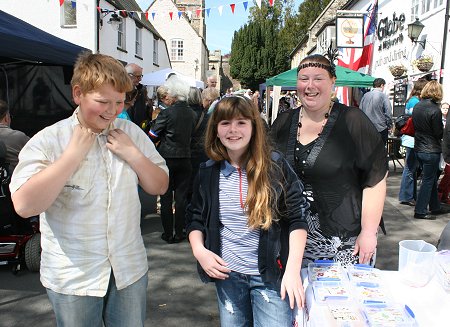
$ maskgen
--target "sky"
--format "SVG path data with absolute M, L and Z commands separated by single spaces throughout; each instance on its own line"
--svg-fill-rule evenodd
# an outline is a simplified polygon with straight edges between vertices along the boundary
M 206 14 L 206 40 L 207 46 L 210 52 L 217 50 L 221 50 L 223 55 L 229 53 L 231 50 L 231 45 L 234 32 L 244 25 L 248 20 L 249 12 L 249 8 L 255 5 L 253 0 L 205 0 L 206 1 L 205 8 L 210 8 L 209 18 Z M 144 12 L 154 0 L 136 0 L 136 1 Z M 304 0 L 295 0 L 294 7 L 297 11 L 299 4 Z M 233 15 L 229 4 L 235 4 L 235 10 Z M 247 11 L 246 9 L 245 11 L 243 2 L 248 1 Z M 219 7 L 223 5 L 222 15 L 219 14 Z M 282 0 L 273 0 L 277 2 Z M 265 2 L 269 0 L 261 0 Z

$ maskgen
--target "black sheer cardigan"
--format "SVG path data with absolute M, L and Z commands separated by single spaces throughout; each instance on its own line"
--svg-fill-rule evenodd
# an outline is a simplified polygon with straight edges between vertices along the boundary
M 320 229 L 325 236 L 337 236 L 346 238 L 359 235 L 361 228 L 362 195 L 364 188 L 375 186 L 384 178 L 388 168 L 387 156 L 384 144 L 379 134 L 372 123 L 360 109 L 335 103 L 331 111 L 330 116 L 322 132 L 315 142 L 304 164 L 299 164 L 294 155 L 296 144 L 299 108 L 287 111 L 279 115 L 271 127 L 270 134 L 275 148 L 284 154 L 304 184 L 306 189 L 312 192 L 314 203 L 311 208 L 319 214 Z

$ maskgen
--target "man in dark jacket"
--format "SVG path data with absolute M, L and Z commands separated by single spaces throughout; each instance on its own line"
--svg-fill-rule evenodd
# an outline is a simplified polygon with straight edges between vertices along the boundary
M 134 63 L 130 63 L 125 67 L 128 74 L 133 83 L 134 89 L 137 93 L 134 104 L 127 110 L 131 120 L 136 124 L 142 128 L 142 123 L 148 120 L 151 120 L 152 116 L 153 107 L 149 105 L 149 100 L 146 87 L 140 83 L 142 78 L 143 68 Z

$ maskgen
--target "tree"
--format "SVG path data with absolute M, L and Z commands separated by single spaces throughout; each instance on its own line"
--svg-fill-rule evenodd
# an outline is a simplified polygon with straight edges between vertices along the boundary
M 234 33 L 231 47 L 230 68 L 231 76 L 239 80 L 244 87 L 255 89 L 269 77 L 276 75 L 286 70 L 290 67 L 289 55 L 299 42 L 308 32 L 310 26 L 325 8 L 331 0 L 304 0 L 299 6 L 297 14 L 293 8 L 293 0 L 287 0 L 286 2 L 276 1 L 272 7 L 265 2 L 261 4 L 261 8 L 254 6 L 250 8 L 249 22 L 240 29 Z

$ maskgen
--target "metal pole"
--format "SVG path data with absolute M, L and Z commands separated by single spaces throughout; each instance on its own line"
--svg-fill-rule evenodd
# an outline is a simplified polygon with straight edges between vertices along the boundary
M 449 14 L 450 4 L 450 0 L 447 0 L 445 16 L 444 28 L 443 41 L 441 57 L 440 76 L 440 77 L 439 81 L 442 86 L 443 80 L 443 73 L 445 64 L 446 46 L 447 40 L 448 26 Z

